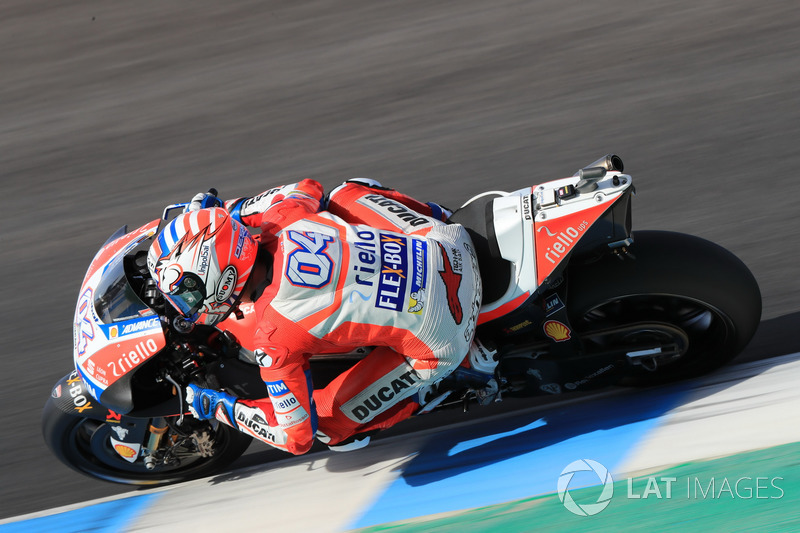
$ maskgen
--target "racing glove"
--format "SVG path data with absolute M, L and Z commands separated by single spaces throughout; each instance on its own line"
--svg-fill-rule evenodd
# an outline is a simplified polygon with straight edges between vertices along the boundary
M 223 206 L 222 201 L 218 198 L 216 189 L 211 189 L 205 193 L 199 193 L 195 195 L 187 206 L 184 211 L 186 213 L 199 210 L 204 208 L 215 207 L 219 207 Z
M 205 420 L 214 418 L 227 423 L 236 428 L 235 419 L 235 406 L 237 398 L 234 396 L 221 391 L 206 389 L 194 384 L 189 384 L 186 388 L 186 401 L 193 416 L 200 420 Z

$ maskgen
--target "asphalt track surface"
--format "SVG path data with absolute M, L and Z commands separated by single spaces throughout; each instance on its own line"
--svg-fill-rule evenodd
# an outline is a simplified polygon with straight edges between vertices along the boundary
M 79 283 L 95 251 L 110 233 L 125 223 L 135 227 L 157 216 L 165 204 L 185 200 L 213 185 L 226 197 L 255 194 L 270 186 L 313 176 L 329 189 L 350 176 L 371 177 L 419 197 L 455 206 L 484 189 L 513 189 L 564 176 L 605 153 L 620 153 L 635 181 L 634 228 L 685 231 L 716 241 L 743 258 L 758 279 L 764 300 L 763 326 L 738 362 L 800 351 L 800 238 L 797 234 L 800 156 L 800 32 L 796 2 L 684 1 L 649 3 L 615 0 L 590 3 L 573 1 L 239 2 L 58 2 L 8 0 L 0 4 L 0 215 L 1 277 L 6 283 L 2 303 L 2 396 L 0 518 L 132 490 L 76 475 L 51 457 L 40 437 L 39 414 L 53 383 L 71 368 L 71 322 Z M 254 446 L 239 466 L 268 460 L 276 454 Z M 423 419 L 391 432 L 413 431 Z

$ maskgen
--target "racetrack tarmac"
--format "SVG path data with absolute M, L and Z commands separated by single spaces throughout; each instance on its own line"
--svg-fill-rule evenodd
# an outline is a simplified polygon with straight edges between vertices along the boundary
M 216 186 L 225 198 L 255 194 L 271 186 L 313 176 L 329 189 L 350 176 L 372 177 L 418 197 L 454 206 L 487 189 L 511 190 L 569 174 L 607 152 L 620 154 L 635 181 L 634 228 L 683 231 L 710 239 L 734 251 L 753 271 L 762 289 L 765 322 L 739 362 L 799 351 L 800 301 L 798 215 L 800 140 L 800 13 L 794 2 L 676 1 L 652 4 L 630 1 L 473 1 L 379 3 L 366 1 L 262 2 L 71 2 L 7 0 L 0 5 L 0 170 L 3 208 L 0 212 L 1 276 L 8 284 L 3 296 L 2 402 L 0 518 L 131 490 L 77 475 L 53 459 L 41 440 L 38 417 L 53 383 L 70 370 L 74 303 L 83 272 L 105 238 L 124 223 L 134 227 L 158 216 L 165 204 L 187 200 L 196 192 Z M 276 453 L 254 448 L 239 464 L 267 460 Z

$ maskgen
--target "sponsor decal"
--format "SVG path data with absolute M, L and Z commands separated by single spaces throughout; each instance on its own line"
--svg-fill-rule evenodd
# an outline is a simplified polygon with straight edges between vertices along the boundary
M 410 298 L 408 312 L 415 314 L 421 314 L 424 307 L 425 301 L 425 294 L 424 288 L 410 294 Z
M 278 397 L 283 395 L 289 393 L 289 389 L 283 381 L 279 380 L 274 382 L 266 382 L 267 389 L 270 396 L 274 397 Z
M 59 383 L 53 390 L 51 394 L 51 397 L 56 399 L 61 397 L 62 393 L 62 387 Z
M 237 425 L 241 428 L 246 428 L 247 432 L 263 440 L 276 444 L 285 444 L 287 440 L 286 433 L 277 430 L 269 425 L 264 414 L 260 409 L 246 406 L 238 403 L 235 406 L 235 414 Z
M 506 333 L 514 333 L 528 326 L 532 325 L 532 322 L 529 320 L 524 320 L 524 321 L 515 325 L 508 327 L 503 330 Z
M 94 339 L 94 326 L 90 315 L 92 312 L 92 300 L 93 292 L 91 288 L 87 288 L 80 297 L 76 314 L 76 320 L 74 325 L 76 345 L 76 349 L 79 355 L 84 355 L 87 350 L 88 343 Z
M 238 230 L 238 240 L 234 252 L 234 257 L 239 258 L 242 252 L 243 247 L 247 236 L 246 235 L 247 229 L 242 226 Z
M 324 287 L 331 281 L 334 264 L 333 260 L 326 252 L 329 244 L 334 241 L 334 237 L 329 235 L 310 231 L 304 232 L 289 230 L 286 234 L 288 240 L 297 245 L 297 248 L 287 256 L 285 275 L 292 285 L 317 289 Z
M 474 335 L 477 322 L 477 318 L 479 314 L 482 301 L 482 285 L 479 278 L 479 268 L 476 255 L 470 244 L 464 242 L 463 246 L 468 253 L 471 265 L 471 270 L 473 278 L 474 296 L 471 303 L 471 307 L 466 327 L 464 329 L 464 337 L 467 342 L 471 342 Z
M 566 256 L 600 216 L 610 207 L 610 203 L 604 201 L 581 211 L 547 219 L 546 224 L 535 220 L 535 247 L 537 275 L 537 280 L 540 285 L 553 273 L 557 266 Z
M 376 234 L 369 230 L 365 229 L 361 229 L 357 233 L 358 240 L 353 243 L 353 247 L 358 263 L 354 262 L 353 270 L 356 271 L 355 280 L 357 284 L 369 287 L 373 286 L 372 279 L 377 271 L 377 256 L 378 250 Z M 356 291 L 365 301 L 370 297 L 364 297 L 363 293 Z
M 524 220 L 528 221 L 532 221 L 531 205 L 532 195 L 526 195 L 522 197 L 523 212 L 523 216 Z
M 119 377 L 123 375 L 139 364 L 143 362 L 153 355 L 158 351 L 158 345 L 152 337 L 134 344 L 133 349 L 123 353 L 118 357 L 117 361 L 111 361 L 106 365 L 111 369 L 112 373 L 115 377 Z
M 90 358 L 90 359 L 84 361 L 83 365 L 82 370 L 85 370 L 87 374 L 91 376 L 97 381 L 104 386 L 108 386 L 108 380 L 106 371 L 101 367 L 95 364 L 94 360 Z M 88 379 L 86 381 L 88 384 Z
M 593 379 L 614 368 L 614 364 L 609 364 L 588 375 L 581 379 L 574 382 L 569 382 L 564 384 L 564 387 L 570 390 L 574 390 L 580 386 L 584 385 Z
M 124 440 L 127 436 L 129 432 L 129 430 L 121 427 L 119 426 L 112 426 L 111 428 L 120 440 Z
M 126 324 L 122 328 L 120 335 L 122 336 L 146 330 L 153 329 L 160 326 L 160 321 L 158 317 L 154 317 Z
M 411 209 L 396 201 L 387 198 L 379 194 L 369 194 L 356 201 L 368 207 L 391 222 L 395 223 L 399 220 L 405 224 L 397 224 L 404 228 L 417 228 L 425 225 L 430 224 L 430 220 Z
M 537 228 L 537 232 L 544 230 L 548 237 L 556 238 L 546 246 L 544 256 L 546 260 L 555 265 L 562 256 L 566 254 L 574 243 L 580 236 L 583 231 L 588 227 L 588 222 L 585 220 L 579 224 L 578 229 L 570 225 L 558 233 L 554 233 L 546 226 L 541 226 Z
M 446 294 L 448 306 L 452 316 L 456 324 L 461 324 L 463 317 L 463 312 L 461 303 L 458 297 L 458 292 L 462 278 L 460 260 L 460 252 L 458 257 L 454 256 L 454 262 L 458 268 L 458 274 L 444 247 L 441 243 L 437 243 L 442 255 L 443 269 L 438 271 L 443 281 L 446 288 Z M 453 252 L 458 252 L 454 248 Z
M 549 316 L 565 308 L 565 306 L 559 295 L 555 293 L 545 298 L 544 303 L 545 311 L 545 315 Z
M 258 213 L 262 213 L 268 209 L 274 202 L 283 199 L 283 196 L 277 197 L 283 187 L 279 187 L 271 189 L 244 201 L 241 208 L 240 213 L 242 217 Z
M 398 235 L 380 233 L 380 253 L 381 267 L 378 281 L 377 296 L 375 307 L 400 311 L 405 304 L 408 268 L 408 258 L 407 254 L 408 244 L 406 237 Z
M 415 371 L 411 370 L 397 374 L 390 382 L 378 383 L 363 392 L 347 402 L 342 407 L 342 411 L 352 420 L 358 422 L 365 422 L 368 418 L 377 414 L 383 410 L 383 406 L 399 395 L 401 399 L 414 392 L 420 379 Z M 400 369 L 408 368 L 403 365 Z
M 548 320 L 543 325 L 543 331 L 548 337 L 557 342 L 562 342 L 571 339 L 571 332 L 569 328 L 561 322 L 553 320 Z
M 86 393 L 87 391 L 91 397 L 98 398 L 98 394 L 96 389 L 92 385 L 86 375 L 82 372 L 82 368 L 78 365 L 77 370 L 81 380 L 81 385 Z
M 411 292 L 408 313 L 421 314 L 424 307 L 425 299 L 426 266 L 427 262 L 427 243 L 420 239 L 412 239 L 412 261 Z
M 273 401 L 276 411 L 279 409 L 283 411 L 292 409 L 299 405 L 298 401 L 294 395 L 291 394 L 283 399 L 276 399 L 275 403 Z
M 122 458 L 131 463 L 135 462 L 141 450 L 141 445 L 132 443 L 124 443 L 110 436 L 109 440 L 112 444 L 114 449 Z
M 127 459 L 135 457 L 137 453 L 135 449 L 123 444 L 115 444 L 114 447 L 118 454 Z
M 277 423 L 280 428 L 285 429 L 289 428 L 301 423 L 309 418 L 307 411 L 302 406 L 295 396 L 288 388 L 282 380 L 277 382 L 267 382 L 267 387 L 270 394 L 270 399 L 274 410 Z
M 152 315 L 144 318 L 140 318 L 109 325 L 100 324 L 101 329 L 109 340 L 128 336 L 146 331 L 157 329 L 161 329 L 160 317 Z
M 65 383 L 70 387 L 68 391 L 73 403 L 73 408 L 80 413 L 88 409 L 92 409 L 92 402 L 84 395 L 83 382 L 77 372 L 78 371 L 73 371 Z
M 199 256 L 198 274 L 202 276 L 206 274 L 208 267 L 209 263 L 210 249 L 210 244 L 206 244 L 201 247 L 200 258 Z
M 238 278 L 237 271 L 234 266 L 230 265 L 223 272 L 220 279 L 215 296 L 216 302 L 225 302 L 230 298 L 236 286 L 237 280 Z
M 121 417 L 122 415 L 113 411 L 109 409 L 108 408 L 108 412 L 106 416 L 106 422 L 114 422 L 118 423 L 121 422 Z M 124 437 L 119 437 L 122 438 Z

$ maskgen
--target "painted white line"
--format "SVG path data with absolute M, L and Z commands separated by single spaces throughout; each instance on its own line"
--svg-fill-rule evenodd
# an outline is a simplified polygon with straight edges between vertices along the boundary
M 713 458 L 800 441 L 800 362 L 800 353 L 723 368 L 710 376 L 689 383 L 693 390 L 683 404 L 662 418 L 659 427 L 648 435 L 624 462 L 622 470 L 629 473 L 647 473 L 685 462 Z

